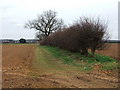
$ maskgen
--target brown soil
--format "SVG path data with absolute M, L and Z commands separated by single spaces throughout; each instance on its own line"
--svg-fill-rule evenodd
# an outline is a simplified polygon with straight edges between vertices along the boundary
M 5 88 L 111 88 L 118 87 L 118 83 L 117 74 L 116 72 L 99 71 L 100 70 L 89 71 L 83 72 L 75 68 L 69 68 L 72 66 L 66 66 L 66 65 L 62 67 L 68 68 L 70 70 L 63 70 L 59 71 L 49 72 L 40 73 L 36 71 L 33 71 L 32 66 L 33 61 L 34 63 L 35 57 L 35 50 L 36 46 L 34 45 L 3 45 L 3 50 L 2 52 L 3 56 L 2 60 L 3 62 L 2 71 L 3 71 L 2 75 L 3 80 L 2 81 L 2 87 Z
M 108 48 L 104 49 L 106 50 L 96 51 L 96 53 L 104 55 L 110 56 L 117 59 L 120 59 L 119 55 L 120 57 L 120 53 L 117 53 L 120 51 L 118 51 L 120 47 L 120 44 L 113 43 L 109 43 L 111 44 L 108 44 Z

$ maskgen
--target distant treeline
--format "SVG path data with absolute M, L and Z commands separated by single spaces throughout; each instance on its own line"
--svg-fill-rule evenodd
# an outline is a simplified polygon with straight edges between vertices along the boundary
M 107 43 L 120 43 L 120 40 L 107 40 Z
M 0 43 L 21 43 L 21 38 L 20 40 L 8 39 L 0 39 Z M 40 41 L 37 39 L 24 39 L 25 43 L 36 43 Z
M 2 39 L 1 38 L 0 43 L 19 43 L 19 40 L 7 39 Z M 39 42 L 38 39 L 28 39 L 26 43 L 28 43 Z M 120 43 L 120 40 L 107 40 L 106 43 Z
M 2 39 L 1 38 L 0 43 L 19 43 L 19 40 L 7 39 Z M 28 43 L 39 42 L 38 39 L 28 39 L 26 43 Z M 106 43 L 120 43 L 120 40 L 107 40 Z

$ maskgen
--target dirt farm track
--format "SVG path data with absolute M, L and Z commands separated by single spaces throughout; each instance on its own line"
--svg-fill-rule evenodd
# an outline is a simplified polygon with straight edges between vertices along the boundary
M 36 57 L 37 45 L 35 45 L 29 44 L 31 45 L 26 44 L 10 45 L 4 44 L 6 45 L 2 45 L 2 87 L 5 88 L 114 88 L 118 87 L 118 79 L 117 75 L 112 74 L 112 73 L 109 75 L 100 71 L 82 72 L 78 71 L 76 68 L 61 64 L 51 57 L 48 52 L 40 48 L 39 55 L 41 55 L 41 58 L 39 58 L 39 61 L 36 61 Z M 111 56 L 115 58 L 118 58 L 118 45 L 116 44 L 111 44 L 110 49 L 103 51 L 97 51 L 97 53 Z M 51 62 L 47 62 L 41 60 L 44 59 L 46 60 L 45 57 L 49 57 L 51 60 Z M 46 66 L 44 65 L 48 65 L 48 67 Z M 55 63 L 52 62 L 54 61 Z M 38 64 L 39 62 L 39 66 Z

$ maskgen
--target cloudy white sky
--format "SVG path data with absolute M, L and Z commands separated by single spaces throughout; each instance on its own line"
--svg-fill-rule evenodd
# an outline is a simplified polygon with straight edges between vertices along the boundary
M 81 16 L 95 17 L 99 17 L 105 21 L 108 21 L 108 30 L 112 39 L 118 39 L 118 1 L 120 0 L 1 0 L 0 5 L 0 35 L 1 33 L 0 38 L 3 38 L 8 39 L 6 38 L 15 39 L 26 38 L 24 39 L 32 38 L 30 39 L 35 38 L 35 32 L 37 32 L 33 29 L 26 29 L 24 28 L 24 24 L 29 20 L 35 19 L 36 17 L 44 11 L 49 10 L 53 10 L 57 12 L 58 14 L 58 18 L 62 18 L 64 20 L 65 24 L 69 24 Z

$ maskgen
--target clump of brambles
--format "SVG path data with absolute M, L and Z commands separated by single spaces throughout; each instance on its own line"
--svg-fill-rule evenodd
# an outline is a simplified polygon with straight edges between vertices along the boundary
M 81 18 L 77 21 L 71 25 L 70 26 L 58 31 L 53 33 L 46 37 L 41 41 L 41 45 L 48 45 L 57 47 L 68 50 L 74 52 L 79 52 L 83 55 L 89 56 L 88 55 L 88 51 L 90 48 L 91 52 L 91 56 L 94 56 L 96 50 L 101 50 L 105 48 L 106 47 L 106 43 L 105 43 L 108 38 L 107 29 L 107 25 L 100 20 L 99 18 L 95 20 L 96 19 L 90 18 L 82 17 L 84 18 Z

